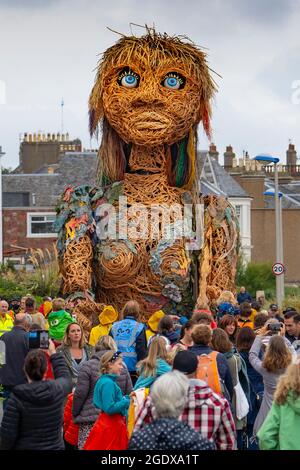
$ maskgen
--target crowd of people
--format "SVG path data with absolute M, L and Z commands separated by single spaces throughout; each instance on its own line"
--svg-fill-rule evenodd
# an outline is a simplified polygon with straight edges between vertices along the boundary
M 60 298 L 52 299 L 46 296 L 37 310 L 35 298 L 29 295 L 23 299 L 0 300 L 0 378 L 3 415 L 0 432 L 0 449 L 51 450 L 219 450 L 300 449 L 300 314 L 291 307 L 281 312 L 274 303 L 264 310 L 264 299 L 254 301 L 243 286 L 236 298 L 230 291 L 224 291 L 211 309 L 197 307 L 185 316 L 165 314 L 162 310 L 154 312 L 146 323 L 141 322 L 141 307 L 135 300 L 127 302 L 121 313 L 108 304 L 99 315 L 99 322 L 87 337 L 73 312 L 73 305 Z M 49 341 L 45 348 L 32 347 L 29 336 L 39 331 L 48 331 Z

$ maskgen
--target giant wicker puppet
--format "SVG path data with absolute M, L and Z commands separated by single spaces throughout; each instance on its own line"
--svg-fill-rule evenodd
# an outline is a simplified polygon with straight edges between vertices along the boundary
M 62 196 L 57 209 L 58 248 L 60 255 L 60 268 L 63 280 L 63 294 L 83 297 L 75 310 L 79 321 L 88 333 L 104 304 L 110 304 L 120 310 L 126 301 L 134 299 L 140 303 L 145 321 L 153 311 L 161 309 L 167 313 L 188 314 L 195 305 L 205 308 L 225 289 L 233 290 L 237 256 L 238 230 L 233 208 L 225 199 L 211 196 L 201 199 L 205 206 L 204 225 L 204 240 L 201 250 L 190 250 L 184 238 L 167 237 L 160 233 L 162 218 L 159 214 L 154 231 L 150 211 L 153 205 L 181 208 L 187 203 L 194 207 L 200 202 L 199 177 L 200 162 L 196 161 L 197 125 L 201 123 L 207 135 L 210 136 L 211 101 L 215 88 L 204 54 L 198 47 L 184 38 L 158 34 L 152 28 L 142 37 L 124 36 L 104 53 L 98 67 L 95 83 L 89 99 L 90 133 L 94 135 L 101 125 L 102 139 L 98 156 L 97 186 L 68 187 Z M 109 238 L 101 237 L 101 222 L 109 223 L 113 218 L 116 223 L 116 235 Z M 130 210 L 138 204 L 150 210 L 138 230 L 138 213 Z M 127 197 L 125 208 L 128 219 L 127 238 L 124 234 L 124 206 L 120 209 L 119 196 Z M 175 216 L 170 217 L 170 233 L 174 236 Z M 109 204 L 113 206 L 115 218 L 109 210 Z M 149 222 L 148 232 L 143 231 Z M 92 290 L 96 300 L 89 294 Z M 132 227 L 136 228 L 133 236 Z

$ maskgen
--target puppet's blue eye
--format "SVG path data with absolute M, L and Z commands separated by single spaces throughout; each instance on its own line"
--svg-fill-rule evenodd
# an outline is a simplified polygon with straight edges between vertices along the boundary
M 139 82 L 139 76 L 127 67 L 120 73 L 120 74 L 118 78 L 118 84 L 122 86 L 128 88 L 135 88 L 138 86 Z
M 132 75 L 127 75 L 123 77 L 121 81 L 121 85 L 129 88 L 133 88 L 136 87 L 138 82 L 136 77 Z
M 183 88 L 185 83 L 185 79 L 179 74 L 175 72 L 169 72 L 165 77 L 162 82 L 162 85 L 167 88 L 177 90 Z

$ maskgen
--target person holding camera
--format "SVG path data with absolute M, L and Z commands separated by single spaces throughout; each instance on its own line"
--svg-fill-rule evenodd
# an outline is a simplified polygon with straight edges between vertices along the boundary
M 20 298 L 16 297 L 10 301 L 10 313 L 12 318 L 14 319 L 15 315 L 20 312 L 21 308 L 21 302 Z
M 255 339 L 249 352 L 249 361 L 253 368 L 263 377 L 264 389 L 263 399 L 253 427 L 253 435 L 256 436 L 266 417 L 273 403 L 273 398 L 277 383 L 280 377 L 285 371 L 288 366 L 292 361 L 291 345 L 285 338 L 285 329 L 284 324 L 278 322 L 274 323 L 268 322 L 265 326 L 260 329 Z M 264 339 L 268 339 L 265 354 L 261 360 L 261 353 L 262 347 L 265 343 Z
M 15 386 L 25 383 L 26 379 L 23 368 L 25 358 L 29 350 L 28 333 L 30 326 L 31 319 L 30 315 L 20 313 L 15 316 L 12 330 L 5 333 L 1 336 L 1 340 L 4 344 L 5 350 L 5 364 L 0 369 L 0 383 L 2 386 L 3 408 L 4 410 L 11 392 Z
M 1 442 L 0 446 L 1 450 L 64 450 L 64 446 L 62 430 L 63 420 L 63 405 L 72 388 L 71 377 L 64 359 L 61 353 L 56 353 L 54 344 L 50 339 L 48 352 L 50 356 L 55 378 L 54 380 L 43 380 L 47 369 L 47 361 L 43 350 L 37 349 L 32 350 L 27 354 L 24 365 L 24 370 L 28 383 L 16 386 L 13 390 L 7 403 L 2 422 L 0 433 Z

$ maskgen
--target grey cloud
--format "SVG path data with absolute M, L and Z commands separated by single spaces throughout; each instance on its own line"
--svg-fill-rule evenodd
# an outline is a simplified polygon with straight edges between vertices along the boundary
M 260 71 L 256 78 L 263 86 L 283 100 L 291 102 L 292 88 L 292 83 L 296 80 L 300 80 L 300 68 L 299 64 L 300 50 L 300 46 L 283 52 L 275 57 L 271 63 L 267 65 L 264 69 Z
M 276 23 L 280 23 L 286 20 L 289 16 L 293 9 L 297 7 L 297 0 L 245 0 L 241 1 L 237 0 L 230 0 L 231 5 L 235 10 L 238 13 L 249 21 L 253 21 L 267 25 Z
M 11 8 L 15 8 L 25 10 L 29 10 L 33 8 L 38 9 L 46 9 L 54 4 L 58 4 L 62 2 L 64 0 L 25 0 L 27 1 L 21 0 L 0 0 L 0 7 Z

